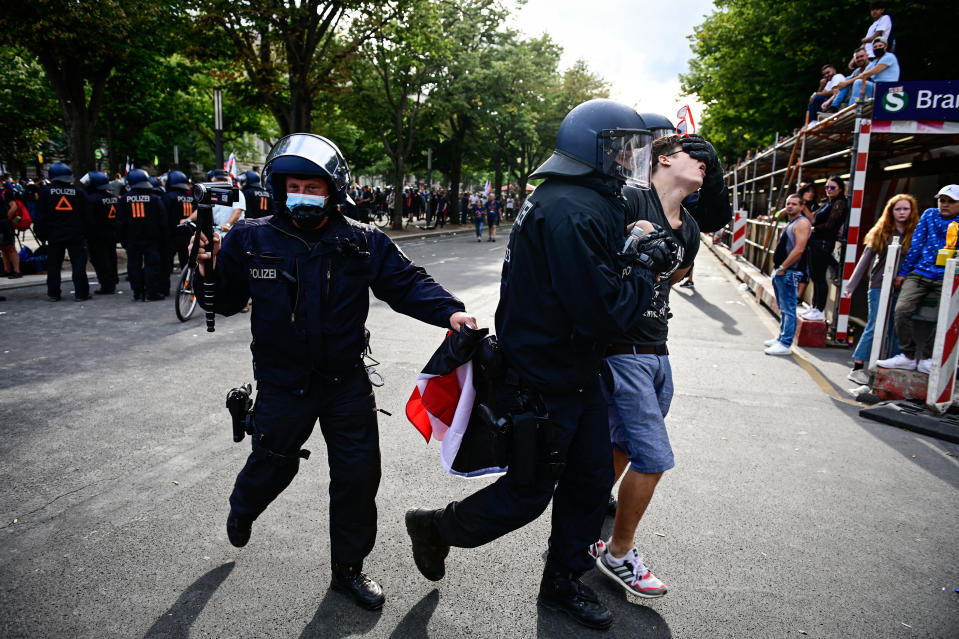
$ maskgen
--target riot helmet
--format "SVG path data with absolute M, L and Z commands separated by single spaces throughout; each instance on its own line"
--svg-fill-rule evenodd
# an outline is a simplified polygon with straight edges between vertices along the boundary
M 187 191 L 189 190 L 188 178 L 183 172 L 176 170 L 169 172 L 167 179 L 167 189 L 175 189 Z
M 643 113 L 641 116 L 652 135 L 654 140 L 669 135 L 676 133 L 676 127 L 667 117 L 659 114 L 651 113 Z
M 81 185 L 88 191 L 104 191 L 108 189 L 109 183 L 109 179 L 107 175 L 99 171 L 92 171 L 84 175 L 80 180 Z
M 56 162 L 50 166 L 48 173 L 49 179 L 54 182 L 58 182 L 70 184 L 75 180 L 70 166 L 62 162 Z
M 302 229 L 317 229 L 326 217 L 337 210 L 338 204 L 353 203 L 347 192 L 351 179 L 350 170 L 343 155 L 333 142 L 319 135 L 304 133 L 287 135 L 278 141 L 269 154 L 263 167 L 262 182 L 271 193 L 280 211 L 289 215 Z M 287 198 L 286 177 L 303 179 L 322 178 L 327 184 L 330 193 L 328 197 L 298 194 L 294 197 Z
M 148 174 L 143 169 L 133 169 L 126 175 L 126 181 L 131 189 L 146 189 L 148 190 L 152 188 Z
M 259 186 L 260 182 L 260 177 L 255 171 L 249 170 L 243 174 L 245 181 L 246 186 L 250 187 Z
M 648 189 L 651 166 L 651 144 L 652 136 L 640 115 L 632 108 L 609 99 L 595 99 L 580 104 L 569 112 L 561 124 L 552 156 L 531 174 L 530 178 L 544 178 L 550 176 L 583 176 L 596 173 L 613 178 L 619 182 Z
M 156 177 L 152 176 L 148 176 L 147 178 L 151 188 L 155 191 L 162 191 L 159 181 Z

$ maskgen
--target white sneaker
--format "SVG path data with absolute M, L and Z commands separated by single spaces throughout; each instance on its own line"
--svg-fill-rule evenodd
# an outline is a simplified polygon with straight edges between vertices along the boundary
M 777 341 L 776 343 L 769 347 L 764 350 L 765 354 L 770 355 L 791 355 L 792 351 L 791 347 L 783 345 L 782 343 Z
M 804 318 L 805 319 L 807 315 L 816 310 L 814 307 L 811 307 L 798 314 L 798 317 Z
M 883 360 L 876 361 L 877 366 L 889 369 L 912 370 L 916 370 L 916 360 L 908 357 L 901 353 Z
M 929 375 L 931 372 L 932 364 L 932 360 L 933 359 L 929 358 L 918 361 L 916 368 L 918 372 Z
M 812 308 L 810 311 L 803 316 L 803 319 L 807 321 L 825 321 L 826 318 L 822 311 L 816 308 Z
M 779 342 L 779 338 L 775 337 L 765 341 L 764 344 L 765 347 L 769 347 L 772 346 L 778 342 Z
M 865 385 L 869 383 L 869 375 L 865 369 L 858 369 L 850 371 L 847 377 L 848 379 L 860 385 Z
M 596 564 L 599 569 L 631 594 L 645 598 L 656 598 L 664 596 L 667 592 L 666 586 L 645 567 L 643 560 L 636 548 L 632 548 L 627 554 L 622 564 L 615 567 L 606 562 L 609 556 L 608 551 L 597 557 Z

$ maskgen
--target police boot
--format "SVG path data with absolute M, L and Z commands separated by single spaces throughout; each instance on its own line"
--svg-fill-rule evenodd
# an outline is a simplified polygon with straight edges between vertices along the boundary
M 443 540 L 435 523 L 435 519 L 442 510 L 431 510 L 420 509 L 407 511 L 405 518 L 406 528 L 411 539 L 414 561 L 423 576 L 432 581 L 440 581 L 445 575 L 445 565 L 444 561 L 449 552 L 450 546 Z
M 594 592 L 571 573 L 551 569 L 547 564 L 540 587 L 538 599 L 539 604 L 551 610 L 564 611 L 584 626 L 597 629 L 608 629 L 614 620 L 608 608 L 600 602 Z
M 236 547 L 242 547 L 247 544 L 251 536 L 251 531 L 253 520 L 252 518 L 242 516 L 236 513 L 231 508 L 226 524 L 227 535 L 231 544 Z
M 332 578 L 331 589 L 351 596 L 358 605 L 369 610 L 379 610 L 385 602 L 385 596 L 381 587 L 377 583 L 362 572 L 362 564 L 350 565 L 333 562 L 332 567 Z

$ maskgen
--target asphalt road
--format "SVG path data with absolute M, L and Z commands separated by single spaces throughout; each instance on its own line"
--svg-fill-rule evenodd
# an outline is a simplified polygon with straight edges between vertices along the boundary
M 217 319 L 217 333 L 206 334 L 200 312 L 185 324 L 176 321 L 171 302 L 130 303 L 128 293 L 86 302 L 46 303 L 43 286 L 8 290 L 0 312 L 0 631 L 2 637 L 561 637 L 600 636 L 535 605 L 550 512 L 525 528 L 479 549 L 451 551 L 444 582 L 427 582 L 414 567 L 402 518 L 410 506 L 438 507 L 488 482 L 444 475 L 436 442 L 427 446 L 403 415 L 414 380 L 444 332 L 399 315 L 374 299 L 368 326 L 386 385 L 377 391 L 378 405 L 394 414 L 379 421 L 383 459 L 378 542 L 365 567 L 386 589 L 388 603 L 380 613 L 365 612 L 329 588 L 327 469 L 322 438 L 317 434 L 307 445 L 314 453 L 291 486 L 254 525 L 252 541 L 243 550 L 230 547 L 223 529 L 233 480 L 250 448 L 233 444 L 223 399 L 228 388 L 251 379 L 248 315 Z M 768 321 L 708 251 L 701 251 L 696 268 L 697 291 L 674 290 L 671 347 L 676 389 L 668 424 L 678 465 L 664 477 L 636 539 L 649 566 L 671 589 L 665 599 L 635 603 L 594 571 L 585 577 L 617 615 L 611 637 L 955 637 L 959 632 L 959 447 L 863 420 L 853 406 L 828 398 L 795 359 L 763 356 L 761 342 L 772 335 Z M 463 299 L 482 324 L 492 325 L 505 240 L 477 243 L 465 235 L 404 241 L 403 250 Z

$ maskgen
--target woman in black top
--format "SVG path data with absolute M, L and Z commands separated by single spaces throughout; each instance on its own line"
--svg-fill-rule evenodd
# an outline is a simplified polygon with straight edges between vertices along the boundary
M 825 187 L 828 201 L 815 211 L 813 221 L 808 250 L 810 278 L 814 288 L 812 308 L 801 316 L 805 319 L 814 321 L 825 320 L 823 310 L 826 304 L 828 293 L 826 278 L 827 267 L 834 262 L 832 254 L 839 231 L 845 222 L 847 207 L 843 180 L 837 176 L 832 176 L 827 179 Z

